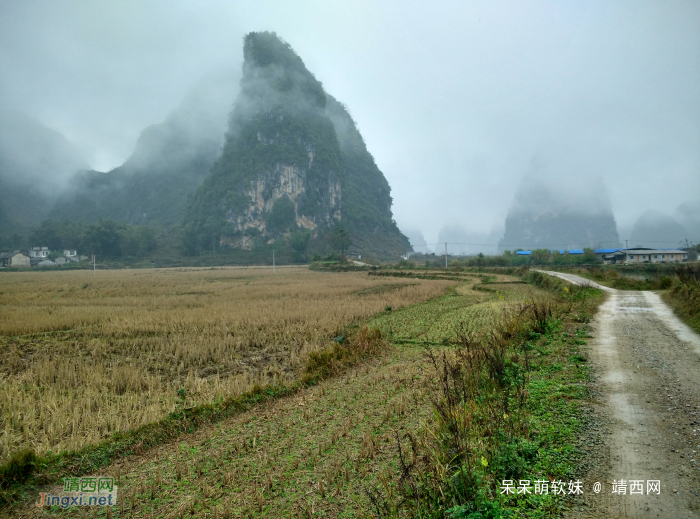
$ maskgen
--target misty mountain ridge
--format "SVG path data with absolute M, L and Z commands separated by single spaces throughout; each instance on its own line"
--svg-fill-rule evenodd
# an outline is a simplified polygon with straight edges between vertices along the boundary
M 684 226 L 671 216 L 660 211 L 652 209 L 644 212 L 636 221 L 632 229 L 630 236 L 630 246 L 641 246 L 655 248 L 671 248 L 683 246 L 686 239 L 693 242 L 694 238 Z
M 177 225 L 181 221 L 187 202 L 187 198 L 202 182 L 219 156 L 223 144 L 227 117 L 236 88 L 236 75 L 230 72 L 207 76 L 188 92 L 182 103 L 161 123 L 152 125 L 143 130 L 138 139 L 133 153 L 122 165 L 108 172 L 84 171 L 78 174 L 70 181 L 50 213 L 52 219 L 67 219 L 92 223 L 102 218 L 137 224 Z
M 606 248 L 620 247 L 620 243 L 615 220 L 605 186 L 600 178 L 593 180 L 572 179 L 565 188 L 562 182 L 529 176 L 520 184 L 506 218 L 505 232 L 499 244 L 500 250 L 529 249 L 553 249 Z
M 293 233 L 307 233 L 312 240 L 328 238 L 333 229 L 341 226 L 351 233 L 354 249 L 384 255 L 395 255 L 411 248 L 408 241 L 398 229 L 392 217 L 390 187 L 368 150 L 354 122 L 343 105 L 330 96 L 289 45 L 272 33 L 248 33 L 244 43 L 244 60 L 240 94 L 235 102 L 222 155 L 189 204 L 183 226 L 186 247 L 192 253 L 217 245 L 248 249 L 269 243 Z
M 22 231 L 38 224 L 46 217 L 55 198 L 55 194 L 66 181 L 79 170 L 88 168 L 87 163 L 78 151 L 63 135 L 25 114 L 14 111 L 1 111 L 0 116 L 0 225 L 5 231 L 1 233 Z
M 679 205 L 674 212 L 674 219 L 687 230 L 687 239 L 692 241 L 697 244 L 700 243 L 700 202 L 690 203 L 686 202 Z
M 429 254 L 433 252 L 432 248 L 429 247 L 425 238 L 422 232 L 418 229 L 407 229 L 403 231 L 407 237 L 409 241 L 413 251 L 418 253 Z

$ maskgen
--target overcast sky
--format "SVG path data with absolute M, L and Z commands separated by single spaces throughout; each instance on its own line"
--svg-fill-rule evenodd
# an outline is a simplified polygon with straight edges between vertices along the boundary
M 437 240 L 440 227 L 458 225 L 471 232 L 487 232 L 502 225 L 519 181 L 536 165 L 550 177 L 560 179 L 602 176 L 619 225 L 628 226 L 646 209 L 654 208 L 671 214 L 680 203 L 700 200 L 700 1 L 479 1 L 233 1 L 72 1 L 0 0 L 0 107 L 26 111 L 71 140 L 95 169 L 108 170 L 127 159 L 142 128 L 160 121 L 179 104 L 188 88 L 209 72 L 242 65 L 242 38 L 248 31 L 272 30 L 288 41 L 328 91 L 347 106 L 393 191 L 395 217 L 401 228 L 421 230 L 429 243 Z

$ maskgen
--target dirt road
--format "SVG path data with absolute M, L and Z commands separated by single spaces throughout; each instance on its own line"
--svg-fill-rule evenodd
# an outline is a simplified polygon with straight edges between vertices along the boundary
M 665 517 L 677 519 L 700 516 L 700 337 L 678 319 L 655 292 L 620 291 L 600 286 L 609 293 L 592 326 L 593 339 L 589 343 L 589 353 L 597 396 L 594 406 L 598 423 L 603 424 L 604 448 L 591 450 L 595 468 L 586 477 L 587 491 L 581 507 L 573 513 L 573 517 Z M 575 283 L 596 285 L 587 279 L 569 274 L 547 272 Z M 649 482 L 660 481 L 660 493 L 646 491 Z M 626 494 L 613 493 L 613 483 L 625 483 L 616 487 L 626 489 Z M 592 493 L 592 484 L 597 481 L 601 483 L 600 494 Z

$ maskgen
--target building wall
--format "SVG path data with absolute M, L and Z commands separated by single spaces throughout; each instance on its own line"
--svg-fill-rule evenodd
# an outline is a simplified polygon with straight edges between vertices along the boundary
M 626 261 L 628 264 L 655 263 L 675 263 L 684 261 L 683 254 L 675 253 L 658 252 L 654 253 L 641 255 L 641 254 L 629 254 Z M 646 256 L 646 259 L 643 257 Z
M 30 267 L 30 258 L 23 254 L 18 254 L 9 259 L 8 266 L 17 267 Z

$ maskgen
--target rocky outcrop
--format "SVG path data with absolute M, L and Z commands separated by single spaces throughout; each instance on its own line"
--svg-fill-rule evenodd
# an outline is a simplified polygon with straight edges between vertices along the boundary
M 230 247 L 248 249 L 285 239 L 295 231 L 310 231 L 312 239 L 327 243 L 334 228 L 340 225 L 350 232 L 355 249 L 383 256 L 396 255 L 411 249 L 408 241 L 399 231 L 392 219 L 390 187 L 375 163 L 346 108 L 324 91 L 322 85 L 306 68 L 300 57 L 284 42 L 273 33 L 250 33 L 245 37 L 243 73 L 240 92 L 229 121 L 229 129 L 221 156 L 191 200 L 183 224 L 184 247 L 192 254 L 211 248 L 213 243 Z
M 249 200 L 248 206 L 242 210 L 229 209 L 224 217 L 233 233 L 233 239 L 228 235 L 222 235 L 219 243 L 249 248 L 254 244 L 250 236 L 269 236 L 269 241 L 276 230 L 268 227 L 266 217 L 270 214 L 278 201 L 287 199 L 291 202 L 293 209 L 293 225 L 299 228 L 310 230 L 313 238 L 317 238 L 319 226 L 328 227 L 341 220 L 342 187 L 339 178 L 334 174 L 329 174 L 327 179 L 328 183 L 326 190 L 321 189 L 321 211 L 313 215 L 306 214 L 305 207 L 307 195 L 307 169 L 277 163 L 271 172 L 261 175 L 250 181 L 250 188 L 242 191 L 242 195 Z M 312 164 L 313 156 L 310 152 L 309 168 Z

